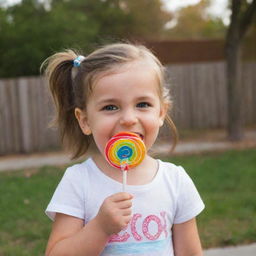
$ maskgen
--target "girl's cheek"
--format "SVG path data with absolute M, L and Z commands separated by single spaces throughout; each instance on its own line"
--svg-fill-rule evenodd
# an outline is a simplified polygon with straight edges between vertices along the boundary
M 149 121 L 154 122 L 157 120 L 158 120 L 159 116 L 160 115 L 155 113 L 151 113 L 145 116 L 145 120 Z

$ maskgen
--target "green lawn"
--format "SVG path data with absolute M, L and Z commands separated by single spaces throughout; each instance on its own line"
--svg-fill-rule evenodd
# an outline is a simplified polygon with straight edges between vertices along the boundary
M 184 167 L 193 179 L 206 205 L 206 209 L 198 218 L 198 222 L 200 234 L 204 248 L 254 242 L 256 241 L 256 169 L 256 149 L 240 151 L 230 151 L 225 153 L 177 157 L 168 160 Z M 0 255 L 2 256 L 17 255 L 22 256 L 43 255 L 44 250 L 51 227 L 51 223 L 48 218 L 44 215 L 44 210 L 48 203 L 57 184 L 63 174 L 65 168 L 49 167 L 44 167 L 39 169 L 17 171 L 0 173 Z

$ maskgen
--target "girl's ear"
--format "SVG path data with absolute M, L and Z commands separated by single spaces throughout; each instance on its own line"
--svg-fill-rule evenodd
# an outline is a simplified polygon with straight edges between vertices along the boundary
M 161 106 L 159 120 L 159 127 L 163 126 L 166 115 L 169 108 L 169 104 L 167 103 L 163 103 Z
M 88 123 L 87 118 L 85 111 L 84 111 L 79 108 L 75 108 L 75 116 L 83 133 L 83 134 L 88 135 L 90 135 L 92 133 Z

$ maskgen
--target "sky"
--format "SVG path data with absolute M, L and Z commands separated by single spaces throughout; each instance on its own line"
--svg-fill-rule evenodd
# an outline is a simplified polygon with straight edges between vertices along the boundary
M 184 6 L 196 4 L 200 2 L 200 0 L 163 0 L 163 1 L 168 9 L 172 11 L 174 11 L 181 7 L 185 7 Z M 227 3 L 227 0 L 212 0 L 212 3 L 211 12 L 216 15 L 221 15 L 223 12 Z
M 226 25 L 229 23 L 229 18 L 230 14 L 226 7 L 227 7 L 227 4 L 228 0 L 211 0 L 212 4 L 210 8 L 208 10 L 209 13 L 214 16 L 221 17 Z M 193 5 L 198 3 L 201 1 L 199 0 L 162 0 L 168 10 L 173 11 L 178 10 L 178 9 L 189 5 Z

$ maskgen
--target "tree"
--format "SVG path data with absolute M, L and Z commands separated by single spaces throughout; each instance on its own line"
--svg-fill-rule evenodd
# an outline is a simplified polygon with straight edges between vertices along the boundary
M 170 39 L 170 38 L 181 39 L 200 39 L 219 38 L 223 38 L 225 34 L 226 28 L 221 18 L 217 17 L 213 17 L 207 14 L 207 9 L 211 4 L 211 0 L 202 0 L 197 4 L 184 7 L 177 11 L 174 15 L 177 24 L 172 28 L 168 29 L 166 32 L 166 37 Z
M 16 72 L 21 75 L 32 67 L 33 71 L 33 59 L 37 58 L 39 48 L 31 48 L 31 42 L 37 35 L 37 30 L 32 28 L 36 28 L 39 23 L 39 17 L 43 16 L 42 10 L 39 6 L 31 5 L 32 1 L 26 0 L 23 4 L 18 5 L 8 8 L 9 9 L 2 8 L 2 13 L 3 13 L 1 21 L 1 35 L 0 33 L 1 41 L 0 53 L 1 57 L 1 62 L 0 76 L 5 76 L 6 72 L 11 74 Z M 20 61 L 26 56 L 26 64 Z M 24 22 L 26 19 L 30 19 L 30 23 Z
M 69 47 L 76 48 L 88 49 L 90 44 L 94 41 L 98 33 L 98 25 L 97 21 L 93 20 L 75 5 L 72 8 L 66 4 L 62 4 L 63 1 L 59 1 L 51 8 L 47 9 L 41 1 L 37 0 L 24 0 L 20 3 L 12 6 L 6 9 L 2 8 L 0 16 L 1 25 L 0 26 L 1 32 L 0 49 L 1 61 L 0 77 L 9 77 L 22 76 L 39 75 L 39 67 L 43 60 L 56 51 L 62 50 Z
M 86 53 L 92 50 L 95 45 L 112 42 L 123 39 L 159 38 L 164 29 L 164 24 L 171 18 L 167 11 L 162 10 L 163 3 L 159 0 L 59 0 L 23 0 L 19 3 L 5 8 L 1 3 L 0 6 L 0 77 L 11 77 L 20 76 L 39 75 L 39 68 L 42 61 L 50 55 L 65 48 L 73 48 L 82 50 Z
M 256 0 L 251 1 L 239 0 L 231 0 L 231 11 L 232 11 L 230 24 L 227 31 L 226 38 L 226 45 L 225 49 L 226 55 L 227 77 L 228 105 L 228 136 L 230 140 L 235 141 L 240 140 L 243 136 L 242 106 L 243 101 L 242 96 L 241 65 L 241 44 L 243 39 L 255 16 L 256 12 Z
M 171 13 L 163 9 L 163 2 L 160 0 L 121 0 L 124 11 L 129 14 L 131 18 L 130 31 L 131 36 L 135 38 L 145 39 L 150 40 L 158 40 L 163 38 L 165 31 L 165 25 L 174 17 Z

